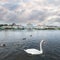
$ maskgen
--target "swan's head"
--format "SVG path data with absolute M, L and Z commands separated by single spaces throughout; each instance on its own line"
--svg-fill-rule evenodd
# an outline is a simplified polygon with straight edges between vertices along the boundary
M 42 44 L 46 45 L 46 41 L 48 40 L 41 40 L 40 44 L 41 43 L 44 43 Z
M 41 40 L 40 44 L 41 43 L 44 43 L 45 45 L 45 40 Z

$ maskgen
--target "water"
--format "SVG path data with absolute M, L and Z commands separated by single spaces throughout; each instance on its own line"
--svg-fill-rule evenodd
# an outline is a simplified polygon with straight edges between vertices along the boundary
M 17 30 L 15 31 L 9 30 L 5 31 L 0 31 L 0 44 L 6 44 L 6 47 L 0 47 L 0 60 L 60 60 L 60 31 L 58 30 L 42 30 L 38 31 L 40 30 L 36 31 L 38 30 L 34 31 L 21 31 Z M 37 55 L 33 56 L 35 55 L 30 55 L 25 52 L 24 53 L 24 49 L 34 48 L 39 50 L 39 46 L 40 42 L 43 38 L 45 41 L 45 43 L 43 45 L 43 49 L 44 53 L 41 55 Z M 33 36 L 30 36 L 31 35 Z M 26 39 L 23 39 L 24 38 Z

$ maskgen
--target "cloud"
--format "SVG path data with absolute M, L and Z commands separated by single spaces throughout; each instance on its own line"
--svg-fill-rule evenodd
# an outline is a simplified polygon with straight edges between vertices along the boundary
M 18 6 L 18 4 L 14 3 L 16 4 L 11 3 L 7 3 L 3 5 L 2 6 L 10 10 L 15 10 Z
M 48 24 L 54 24 L 55 26 L 56 22 L 59 22 L 60 24 L 60 7 L 59 9 L 60 5 L 60 0 L 0 0 L 0 21 L 7 22 L 12 22 L 10 23 L 15 22 L 20 23 L 18 22 L 22 23 L 31 22 L 36 23 L 39 22 L 37 23 Z

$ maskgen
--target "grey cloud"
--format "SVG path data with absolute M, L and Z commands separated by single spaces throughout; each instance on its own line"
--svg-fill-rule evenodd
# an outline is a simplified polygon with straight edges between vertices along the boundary
M 40 20 L 40 21 L 43 21 L 43 19 L 44 18 L 43 15 L 45 15 L 45 12 L 44 11 L 40 11 L 40 10 L 33 10 L 29 16 L 29 20 Z M 43 18 L 42 17 L 43 17 Z
M 2 6 L 10 10 L 15 10 L 19 5 L 15 3 L 16 4 L 9 3 L 5 4 Z

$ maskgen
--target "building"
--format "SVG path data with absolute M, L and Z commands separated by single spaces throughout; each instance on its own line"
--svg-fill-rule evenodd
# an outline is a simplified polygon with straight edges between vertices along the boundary
M 34 29 L 44 29 L 46 27 L 43 25 L 38 25 L 34 27 L 36 28 Z
M 33 28 L 33 24 L 29 23 L 28 23 L 26 27 L 28 30 L 32 30 Z

